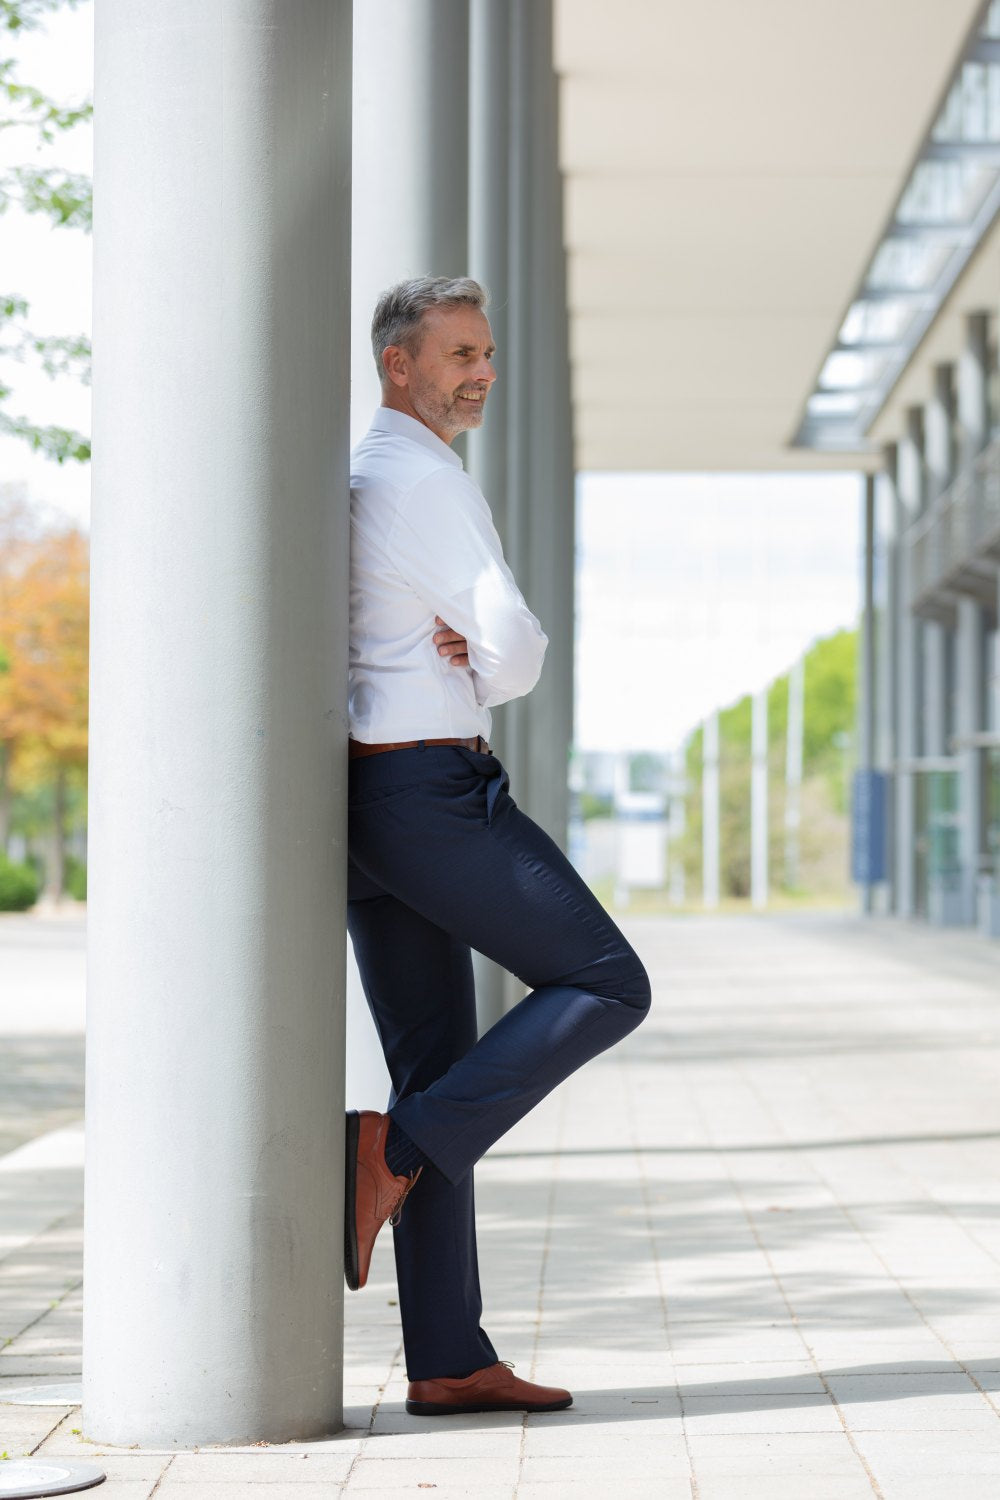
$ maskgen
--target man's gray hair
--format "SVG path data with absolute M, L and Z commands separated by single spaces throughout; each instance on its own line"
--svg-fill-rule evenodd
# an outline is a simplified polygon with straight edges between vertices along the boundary
M 385 349 L 391 346 L 402 346 L 415 353 L 419 347 L 420 338 L 418 330 L 425 313 L 433 308 L 465 305 L 483 309 L 488 302 L 488 293 L 481 284 L 470 278 L 439 277 L 414 278 L 399 283 L 387 289 L 379 298 L 373 317 L 371 331 L 372 348 L 380 381 L 386 378 L 382 357 Z

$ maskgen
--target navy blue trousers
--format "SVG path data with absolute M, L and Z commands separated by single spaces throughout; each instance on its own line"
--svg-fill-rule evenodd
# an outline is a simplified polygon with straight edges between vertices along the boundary
M 643 965 L 622 934 L 553 841 L 515 806 L 499 759 L 457 746 L 425 746 L 354 759 L 349 766 L 348 930 L 392 1082 L 390 1114 L 429 1160 L 395 1230 L 395 1255 L 408 1378 L 464 1377 L 498 1358 L 481 1325 L 482 1305 L 477 1263 L 472 1168 L 488 1148 L 566 1076 L 634 1029 L 649 1009 L 650 989 Z M 477 950 L 520 978 L 531 992 L 478 1040 L 471 949 Z

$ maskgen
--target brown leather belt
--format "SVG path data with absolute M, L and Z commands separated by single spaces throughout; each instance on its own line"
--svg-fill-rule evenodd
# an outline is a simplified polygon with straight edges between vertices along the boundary
M 468 738 L 431 738 L 401 742 L 365 743 L 349 739 L 348 752 L 350 759 L 373 755 L 396 750 L 415 748 L 421 745 L 430 746 L 460 746 L 483 753 L 490 753 L 488 744 L 479 736 Z

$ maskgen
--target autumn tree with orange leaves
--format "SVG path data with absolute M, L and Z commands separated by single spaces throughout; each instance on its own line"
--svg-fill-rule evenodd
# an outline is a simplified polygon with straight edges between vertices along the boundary
M 0 852 L 6 847 L 13 794 L 49 785 L 53 792 L 54 832 L 48 887 L 53 897 L 61 896 L 64 885 L 67 792 L 71 777 L 81 781 L 86 772 L 87 752 L 89 617 L 89 553 L 87 539 L 79 529 L 39 530 L 25 504 L 15 499 L 0 505 Z

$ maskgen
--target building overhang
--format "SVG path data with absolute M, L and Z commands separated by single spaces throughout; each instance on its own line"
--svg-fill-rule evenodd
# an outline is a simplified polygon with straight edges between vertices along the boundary
M 803 6 L 800 0 L 693 7 L 676 0 L 619 0 L 612 19 L 601 0 L 556 0 L 556 64 L 561 76 L 561 118 L 577 466 L 593 470 L 745 470 L 878 467 L 879 437 L 857 422 L 803 426 L 809 396 L 832 392 L 829 356 L 859 353 L 844 337 L 848 315 L 896 213 L 982 10 L 981 0 L 849 0 L 835 8 Z M 874 373 L 854 382 L 870 423 L 885 371 L 907 371 L 905 338 L 887 326 L 893 280 L 884 276 L 864 353 Z M 965 223 L 952 243 L 953 214 L 899 233 L 902 260 L 931 256 L 973 262 L 978 221 Z M 923 300 L 924 336 L 936 310 Z M 988 171 L 1000 178 L 1000 154 Z

